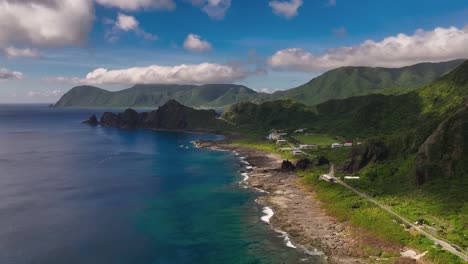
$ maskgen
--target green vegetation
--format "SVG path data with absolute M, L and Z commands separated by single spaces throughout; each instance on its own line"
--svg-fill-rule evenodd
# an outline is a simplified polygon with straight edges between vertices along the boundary
M 244 86 L 231 84 L 212 84 L 199 86 L 193 85 L 169 85 L 161 84 L 139 85 L 124 90 L 113 92 L 90 86 L 82 86 L 76 87 L 69 91 L 56 103 L 54 107 L 112 107 L 155 108 L 160 106 L 172 98 L 187 106 L 202 108 L 223 108 L 239 102 L 263 102 L 284 99 L 293 99 L 311 105 L 322 103 L 332 99 L 341 99 L 372 94 L 402 94 L 413 90 L 442 76 L 461 64 L 464 60 L 456 60 L 447 62 L 435 63 L 425 63 L 399 68 L 343 67 L 328 72 L 299 87 L 285 91 L 277 92 L 273 94 L 258 93 Z
M 288 151 L 281 151 L 279 150 L 279 146 L 271 142 L 267 141 L 245 140 L 237 140 L 232 143 L 233 146 L 241 146 L 248 147 L 256 149 L 263 150 L 267 152 L 274 153 L 278 154 L 285 159 L 291 160 L 295 160 L 296 158 Z
M 251 103 L 234 104 L 222 116 L 246 131 L 267 131 L 272 128 L 282 129 L 289 132 L 302 127 L 315 134 L 310 138 L 297 136 L 298 141 L 316 143 L 311 140 L 325 140 L 318 135 L 336 135 L 346 138 L 363 138 L 364 144 L 349 149 L 321 149 L 308 151 L 313 155 L 321 155 L 332 161 L 338 171 L 335 176 L 342 176 L 349 173 L 358 174 L 362 179 L 347 182 L 351 185 L 387 205 L 411 221 L 423 220 L 426 224 L 424 228 L 435 236 L 446 240 L 463 249 L 467 247 L 468 225 L 468 202 L 466 193 L 468 183 L 468 62 L 465 62 L 450 73 L 419 89 L 400 95 L 382 95 L 376 94 L 339 100 L 333 100 L 314 106 L 309 106 L 293 100 L 279 100 L 258 105 Z M 370 204 L 341 186 L 317 181 L 318 175 L 327 172 L 329 168 L 313 168 L 312 172 L 303 174 L 305 182 L 316 190 L 326 209 L 341 220 L 347 221 L 356 226 L 364 228 L 374 235 L 383 239 L 411 246 L 422 251 L 429 250 L 428 257 L 436 263 L 464 263 L 461 259 L 445 251 L 435 248 L 430 240 L 419 235 L 411 235 L 402 228 L 396 228 L 392 216 Z
M 456 60 L 452 61 L 439 63 L 423 63 L 401 68 L 344 67 L 329 71 L 305 84 L 293 89 L 274 93 L 268 100 L 275 100 L 288 98 L 297 100 L 306 104 L 311 105 L 319 104 L 332 99 L 343 99 L 355 96 L 361 96 L 371 94 L 379 94 L 394 95 L 407 93 L 433 81 L 454 69 L 461 64 L 464 60 Z
M 304 184 L 312 188 L 316 193 L 318 198 L 323 204 L 324 209 L 331 215 L 335 216 L 339 221 L 348 222 L 352 225 L 358 228 L 362 228 L 368 232 L 371 236 L 395 243 L 399 245 L 406 245 L 415 248 L 422 252 L 428 251 L 426 257 L 435 263 L 465 263 L 458 257 L 453 255 L 447 251 L 441 250 L 434 246 L 433 242 L 421 235 L 407 231 L 401 223 L 390 214 L 377 207 L 372 203 L 366 200 L 340 185 L 318 180 L 318 176 L 328 171 L 328 166 L 315 167 L 312 171 L 300 173 L 303 178 Z M 367 248 L 366 250 L 386 256 L 389 252 L 382 252 L 377 242 L 376 248 Z M 353 234 L 356 236 L 367 235 L 365 234 Z
M 315 144 L 321 146 L 329 146 L 334 143 L 339 142 L 343 140 L 342 138 L 336 138 L 327 135 L 319 134 L 300 134 L 294 136 L 296 139 L 304 144 Z
M 223 108 L 234 103 L 253 100 L 258 94 L 254 91 L 244 86 L 228 84 L 198 85 L 136 85 L 131 88 L 114 92 L 107 91 L 96 87 L 88 86 L 79 86 L 72 89 L 64 95 L 55 105 L 55 107 L 123 107 L 156 108 L 173 99 L 187 106 L 203 108 Z

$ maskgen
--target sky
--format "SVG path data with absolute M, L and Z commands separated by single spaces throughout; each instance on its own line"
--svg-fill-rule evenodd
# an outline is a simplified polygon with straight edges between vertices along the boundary
M 296 87 L 329 70 L 344 66 L 399 67 L 425 62 L 436 62 L 468 57 L 468 0 L 441 1 L 437 0 L 181 0 L 0 0 L 0 103 L 53 103 L 74 86 L 91 85 L 111 90 L 120 90 L 139 83 L 195 84 L 218 83 L 232 83 L 241 84 L 261 92 L 272 92 Z

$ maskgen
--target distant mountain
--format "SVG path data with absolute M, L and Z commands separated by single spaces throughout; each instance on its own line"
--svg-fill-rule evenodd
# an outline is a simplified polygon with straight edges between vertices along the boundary
M 339 68 L 329 71 L 305 84 L 289 90 L 276 92 L 263 100 L 294 99 L 309 105 L 314 105 L 325 102 L 332 99 L 342 99 L 370 94 L 401 94 L 409 92 L 433 81 L 454 69 L 465 61 L 460 59 L 446 62 L 434 63 L 422 63 L 401 68 L 361 67 L 345 67 Z
M 198 85 L 168 85 L 157 84 L 153 85 L 136 85 L 131 88 L 119 91 L 113 92 L 90 86 L 81 86 L 75 87 L 65 94 L 54 106 L 57 107 L 131 107 L 154 108 L 162 105 L 172 99 L 177 101 L 187 106 L 205 108 L 222 108 L 237 102 L 248 101 L 252 100 L 257 97 L 258 93 L 244 86 L 231 84 L 213 84 L 197 86 Z
M 146 85 L 137 85 L 128 89 L 113 92 L 90 86 L 79 86 L 72 89 L 68 92 L 56 103 L 54 107 L 128 107 L 155 108 L 162 105 L 169 100 L 173 99 L 187 106 L 201 108 L 224 108 L 239 102 L 254 102 L 258 103 L 283 99 L 293 99 L 309 105 L 316 105 L 334 99 L 341 99 L 372 94 L 398 95 L 412 91 L 439 78 L 461 64 L 465 60 L 456 60 L 448 62 L 432 63 L 423 63 L 401 68 L 344 67 L 329 71 L 305 84 L 296 88 L 271 94 L 260 93 L 241 85 L 228 84 L 188 85 L 166 85 L 162 84 Z
M 398 157 L 405 154 L 418 155 L 417 166 L 417 183 L 423 183 L 429 179 L 442 176 L 451 177 L 461 177 L 468 179 L 466 163 L 468 159 L 468 117 L 467 113 L 468 101 L 468 60 L 448 74 L 429 84 L 411 92 L 400 95 L 385 95 L 375 94 L 338 100 L 331 100 L 315 106 L 309 106 L 293 100 L 280 100 L 258 104 L 246 102 L 233 105 L 223 113 L 222 118 L 236 124 L 238 129 L 245 132 L 260 130 L 265 134 L 271 128 L 293 130 L 303 126 L 312 132 L 344 136 L 350 138 L 379 138 L 384 141 L 378 144 L 385 145 L 388 156 Z M 357 153 L 356 160 L 350 159 L 351 164 L 363 159 Z M 365 155 L 369 154 L 368 150 L 363 150 Z M 350 170 L 360 169 L 359 165 Z M 347 168 L 354 167 L 350 164 Z

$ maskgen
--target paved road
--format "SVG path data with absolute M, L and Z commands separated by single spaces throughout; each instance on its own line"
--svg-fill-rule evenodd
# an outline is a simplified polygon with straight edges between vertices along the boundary
M 399 219 L 406 224 L 410 226 L 426 237 L 437 243 L 443 248 L 448 251 L 458 256 L 464 260 L 464 261 L 468 261 L 468 255 L 464 252 L 459 251 L 449 243 L 443 240 L 437 238 L 432 235 L 418 226 L 412 223 L 402 216 L 393 211 L 390 207 L 382 204 L 376 200 L 366 194 L 361 192 L 350 186 L 344 182 L 336 178 L 335 178 L 337 183 L 345 187 L 346 188 L 351 190 L 360 196 L 370 201 L 382 209 L 386 211 Z M 330 168 L 330 176 L 334 175 L 334 168 L 333 163 Z

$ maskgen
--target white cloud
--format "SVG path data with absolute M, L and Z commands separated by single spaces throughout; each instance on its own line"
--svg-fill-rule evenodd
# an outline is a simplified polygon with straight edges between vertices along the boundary
M 136 19 L 135 17 L 126 15 L 121 13 L 119 13 L 115 25 L 118 28 L 124 31 L 127 31 L 134 30 L 139 27 L 139 23 Z
M 224 19 L 225 16 L 228 9 L 230 8 L 231 4 L 231 0 L 185 0 L 188 2 L 197 7 L 198 7 L 209 16 L 214 19 L 220 20 Z
M 113 24 L 112 29 L 106 32 L 106 37 L 109 42 L 116 42 L 119 38 L 119 32 L 127 32 L 132 31 L 139 36 L 147 40 L 151 40 L 152 41 L 157 40 L 158 37 L 155 35 L 147 32 L 141 29 L 139 21 L 135 17 L 119 13 L 116 21 L 109 19 L 104 19 L 104 24 Z
M 327 51 L 323 54 L 317 55 L 306 51 L 300 48 L 293 48 L 277 51 L 273 56 L 269 58 L 268 63 L 271 67 L 297 70 L 309 72 L 319 72 L 344 66 L 367 66 L 400 67 L 422 62 L 437 62 L 468 57 L 468 25 L 461 29 L 454 27 L 445 28 L 439 27 L 430 31 L 418 30 L 412 35 L 399 34 L 395 36 L 388 37 L 379 42 L 368 40 L 356 46 L 335 48 Z
M 104 6 L 117 8 L 128 11 L 135 11 L 141 9 L 148 9 L 169 10 L 173 10 L 177 7 L 173 0 L 96 0 L 97 3 Z
M 302 6 L 303 2 L 303 0 L 299 0 L 281 1 L 275 0 L 269 2 L 269 5 L 272 9 L 275 14 L 287 18 L 291 18 L 297 16 L 298 12 L 298 9 Z
M 334 7 L 332 6 L 336 6 L 337 2 L 336 4 L 336 0 L 328 0 L 327 6 Z
M 9 46 L 11 47 L 3 48 L 2 51 L 7 58 L 31 58 L 35 59 L 40 57 L 41 56 L 39 51 L 35 49 L 28 48 L 20 49 L 15 47 Z
M 0 47 L 4 48 L 12 46 L 40 46 L 53 47 L 71 45 L 80 45 L 84 43 L 91 28 L 94 20 L 94 13 L 92 0 L 0 0 Z
M 26 95 L 29 97 L 58 97 L 64 94 L 64 91 L 56 89 L 56 90 L 37 91 L 29 91 Z
M 189 34 L 186 39 L 183 45 L 185 49 L 192 51 L 201 52 L 208 51 L 212 49 L 212 45 L 207 41 L 201 39 L 201 36 L 194 34 Z
M 23 79 L 24 76 L 23 73 L 16 71 L 11 71 L 5 68 L 0 68 L 0 80 L 8 80 Z
M 154 65 L 146 67 L 137 67 L 125 69 L 114 70 L 110 70 L 102 68 L 97 69 L 87 74 L 84 78 L 70 77 L 55 77 L 43 79 L 52 82 L 62 82 L 100 85 L 101 84 L 153 84 L 157 83 L 162 84 L 196 84 L 219 83 L 228 83 L 245 78 L 249 73 L 239 67 L 234 66 L 208 63 L 190 65 L 166 66 Z

